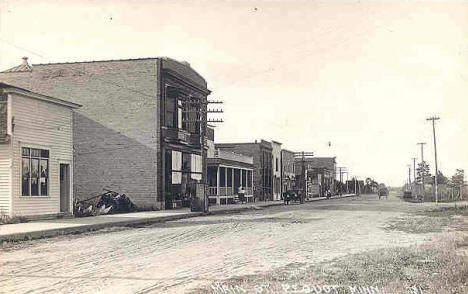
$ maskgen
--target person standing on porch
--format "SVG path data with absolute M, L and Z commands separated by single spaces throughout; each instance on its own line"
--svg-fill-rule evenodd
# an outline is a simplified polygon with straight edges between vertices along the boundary
M 240 186 L 238 190 L 238 194 L 239 200 L 242 202 L 240 203 L 244 203 L 245 199 L 245 195 L 246 193 L 242 186 Z

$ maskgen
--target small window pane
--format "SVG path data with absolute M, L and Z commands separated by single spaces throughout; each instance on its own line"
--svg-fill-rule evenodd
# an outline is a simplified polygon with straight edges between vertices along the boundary
M 41 163 L 40 170 L 40 179 L 41 195 L 46 196 L 44 195 L 48 195 L 48 160 L 46 159 L 41 159 L 40 165 Z
M 36 149 L 32 148 L 31 151 L 31 157 L 40 157 L 41 153 L 41 150 L 40 149 Z
M 31 159 L 31 195 L 34 196 L 38 196 L 39 194 L 39 160 L 37 159 Z
M 172 151 L 172 170 L 175 171 L 180 171 L 182 168 L 182 153 L 178 151 Z
M 49 158 L 49 150 L 41 150 L 41 157 L 44 158 Z
M 192 154 L 191 167 L 191 171 L 194 172 L 202 172 L 202 158 L 201 156 L 196 154 Z
M 22 155 L 25 156 L 29 156 L 30 154 L 30 148 L 27 148 L 23 147 L 22 150 Z
M 22 158 L 22 195 L 25 196 L 29 196 L 30 194 L 29 188 L 30 188 L 29 184 L 30 174 L 30 159 L 28 158 Z
M 182 180 L 182 173 L 180 172 L 172 172 L 172 184 L 181 184 Z

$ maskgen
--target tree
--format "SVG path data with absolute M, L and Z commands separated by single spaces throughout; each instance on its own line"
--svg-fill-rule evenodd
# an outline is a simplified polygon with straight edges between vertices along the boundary
M 425 183 L 429 183 L 427 182 L 431 181 L 431 175 L 429 171 L 429 166 L 425 161 L 421 161 L 423 162 L 418 163 L 418 167 L 416 168 L 416 172 L 417 176 L 415 182 L 418 184 L 422 184 L 422 179 L 424 178 Z
M 450 184 L 452 188 L 459 189 L 460 197 L 462 196 L 462 191 L 464 183 L 464 170 L 462 169 L 456 169 L 456 171 L 454 175 L 453 175 L 451 179 Z
M 438 171 L 438 173 L 437 180 L 438 184 L 448 184 L 449 181 L 447 177 L 445 177 L 441 171 Z
M 462 169 L 456 169 L 456 173 L 452 176 L 452 183 L 458 187 L 464 184 L 464 170 Z

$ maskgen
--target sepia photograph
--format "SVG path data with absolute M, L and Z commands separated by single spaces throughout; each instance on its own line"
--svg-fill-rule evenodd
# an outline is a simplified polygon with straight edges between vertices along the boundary
M 468 178 L 468 61 L 468 0 L 34 0 L 0 0 L 0 294 L 433 294 L 468 294 Z

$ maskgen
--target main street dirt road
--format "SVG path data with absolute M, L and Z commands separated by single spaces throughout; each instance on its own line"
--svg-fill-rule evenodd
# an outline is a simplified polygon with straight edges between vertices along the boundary
M 209 285 L 215 280 L 264 272 L 293 263 L 316 263 L 349 254 L 377 248 L 410 245 L 430 239 L 433 234 L 412 234 L 382 229 L 388 222 L 408 212 L 422 209 L 428 205 L 405 203 L 392 195 L 387 199 L 379 200 L 375 194 L 366 196 L 327 200 L 299 205 L 282 206 L 259 210 L 253 210 L 235 214 L 200 217 L 139 228 L 124 228 L 103 232 L 54 238 L 9 246 L 0 251 L 0 293 L 184 293 L 204 285 Z

